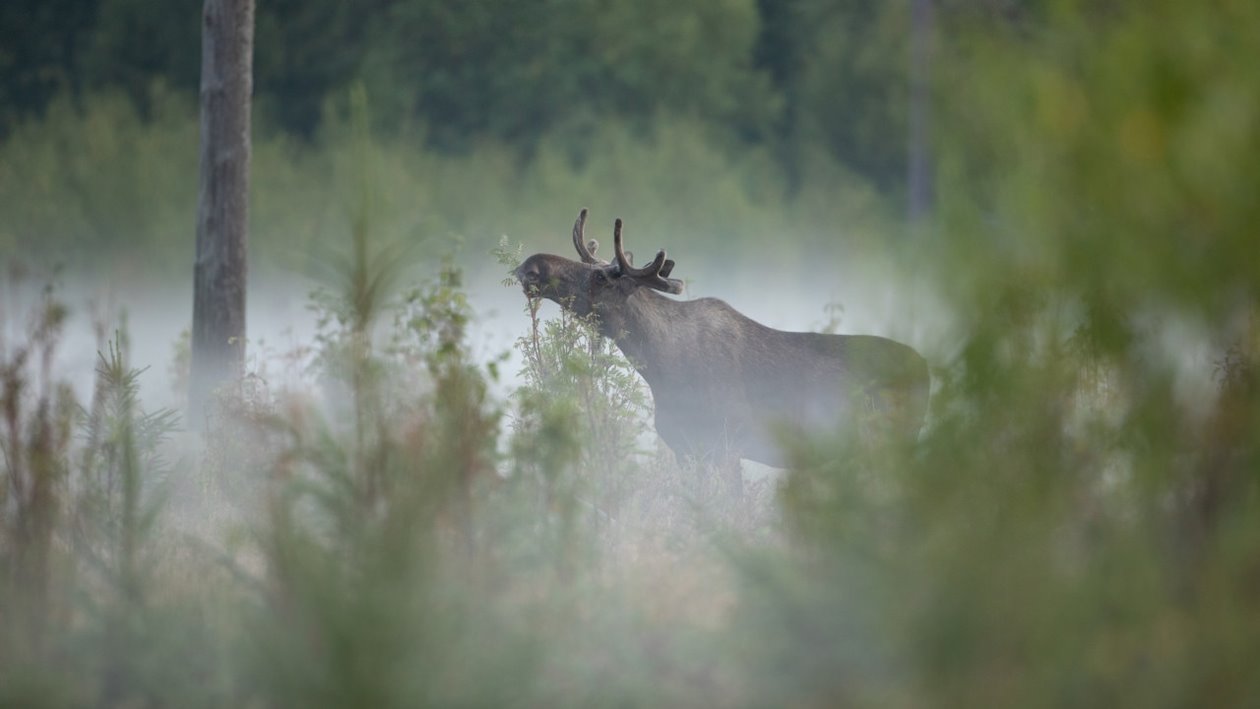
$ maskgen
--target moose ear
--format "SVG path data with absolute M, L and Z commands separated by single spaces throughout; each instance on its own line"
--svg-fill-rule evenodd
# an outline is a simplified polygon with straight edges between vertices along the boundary
M 598 249 L 599 245 L 598 241 L 594 239 L 590 239 L 587 243 L 587 249 L 591 256 L 595 256 Z
M 682 280 L 669 278 L 662 278 L 663 283 L 654 284 L 652 287 L 674 295 L 681 295 L 684 290 L 684 283 Z

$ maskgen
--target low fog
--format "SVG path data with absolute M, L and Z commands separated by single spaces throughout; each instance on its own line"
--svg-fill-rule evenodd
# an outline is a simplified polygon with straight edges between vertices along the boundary
M 929 278 L 915 273 L 916 263 L 898 263 L 887 253 L 874 251 L 818 258 L 814 249 L 783 259 L 772 238 L 717 259 L 687 245 L 687 234 L 674 234 L 638 246 L 646 253 L 661 241 L 678 264 L 674 275 L 686 281 L 686 290 L 677 300 L 718 297 L 753 319 L 775 329 L 881 335 L 899 340 L 926 352 L 947 349 L 951 321 L 939 295 L 934 293 Z M 146 404 L 165 407 L 179 402 L 171 380 L 178 342 L 191 323 L 192 293 L 188 283 L 114 281 L 93 273 L 42 275 L 34 271 L 12 289 L 9 313 L 17 316 L 46 290 L 70 308 L 56 369 L 73 383 L 80 397 L 89 396 L 101 337 L 112 340 L 116 329 L 126 330 L 132 366 L 149 368 L 141 379 Z M 285 271 L 251 272 L 247 303 L 247 372 L 267 372 L 281 384 L 293 383 L 304 374 L 288 360 L 298 349 L 313 346 L 317 319 L 310 296 L 317 289 L 335 292 L 339 285 Z M 503 285 L 508 269 L 495 263 L 490 251 L 496 238 L 468 239 L 460 244 L 458 263 L 475 317 L 470 326 L 470 342 L 483 363 L 509 355 L 497 393 L 503 397 L 511 393 L 520 362 L 512 346 L 529 329 L 524 296 L 519 284 Z M 524 255 L 542 252 L 573 258 L 563 215 L 553 237 L 520 242 Z M 434 279 L 438 263 L 413 266 L 399 284 L 400 291 Z M 25 324 L 12 319 L 4 325 L 16 342 Z M 558 305 L 544 301 L 541 313 L 544 318 L 558 315 Z

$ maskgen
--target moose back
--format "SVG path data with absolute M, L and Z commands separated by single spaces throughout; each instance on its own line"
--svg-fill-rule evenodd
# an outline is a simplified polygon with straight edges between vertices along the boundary
M 869 417 L 907 436 L 917 435 L 926 411 L 930 380 L 926 362 L 913 348 L 883 337 L 781 331 L 759 324 L 717 298 L 677 301 L 660 293 L 681 294 L 684 283 L 669 276 L 675 264 L 662 249 L 651 263 L 637 268 L 623 249 L 621 219 L 614 221 L 614 260 L 610 263 L 597 258 L 598 242 L 584 240 L 587 209 L 582 209 L 571 233 L 579 262 L 547 253 L 530 256 L 514 272 L 528 297 L 545 297 L 582 316 L 594 315 L 602 335 L 612 338 L 650 387 L 655 407 L 655 428 L 663 440 L 680 456 L 737 456 L 772 465 L 784 465 L 785 459 L 774 440 L 773 427 L 785 423 L 816 431 L 857 424 L 860 417 Z

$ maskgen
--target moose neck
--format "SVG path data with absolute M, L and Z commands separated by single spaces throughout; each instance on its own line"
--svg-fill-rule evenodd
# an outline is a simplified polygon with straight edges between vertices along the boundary
M 614 311 L 600 313 L 599 326 L 601 334 L 614 340 L 622 352 L 650 385 L 661 373 L 661 366 L 668 358 L 662 356 L 662 349 L 669 341 L 669 327 L 678 327 L 680 313 L 676 312 L 682 304 L 647 289 L 632 292 Z

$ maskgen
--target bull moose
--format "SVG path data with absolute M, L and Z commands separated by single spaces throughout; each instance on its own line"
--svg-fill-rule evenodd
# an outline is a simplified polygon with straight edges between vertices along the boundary
M 875 336 L 780 331 L 755 322 L 719 299 L 676 300 L 660 294 L 682 294 L 684 282 L 670 277 L 674 264 L 662 248 L 648 265 L 636 268 L 623 248 L 621 219 L 614 221 L 614 260 L 610 263 L 595 257 L 599 242 L 585 240 L 586 209 L 581 209 L 571 234 L 580 262 L 549 254 L 532 254 L 514 272 L 528 297 L 544 297 L 581 316 L 595 316 L 600 334 L 613 339 L 650 388 L 655 407 L 655 429 L 676 454 L 699 457 L 733 455 L 772 465 L 785 463 L 772 431 L 780 422 L 816 430 L 857 423 L 861 416 L 871 415 L 908 437 L 917 434 L 925 415 L 930 382 L 927 363 L 914 349 L 892 340 Z

